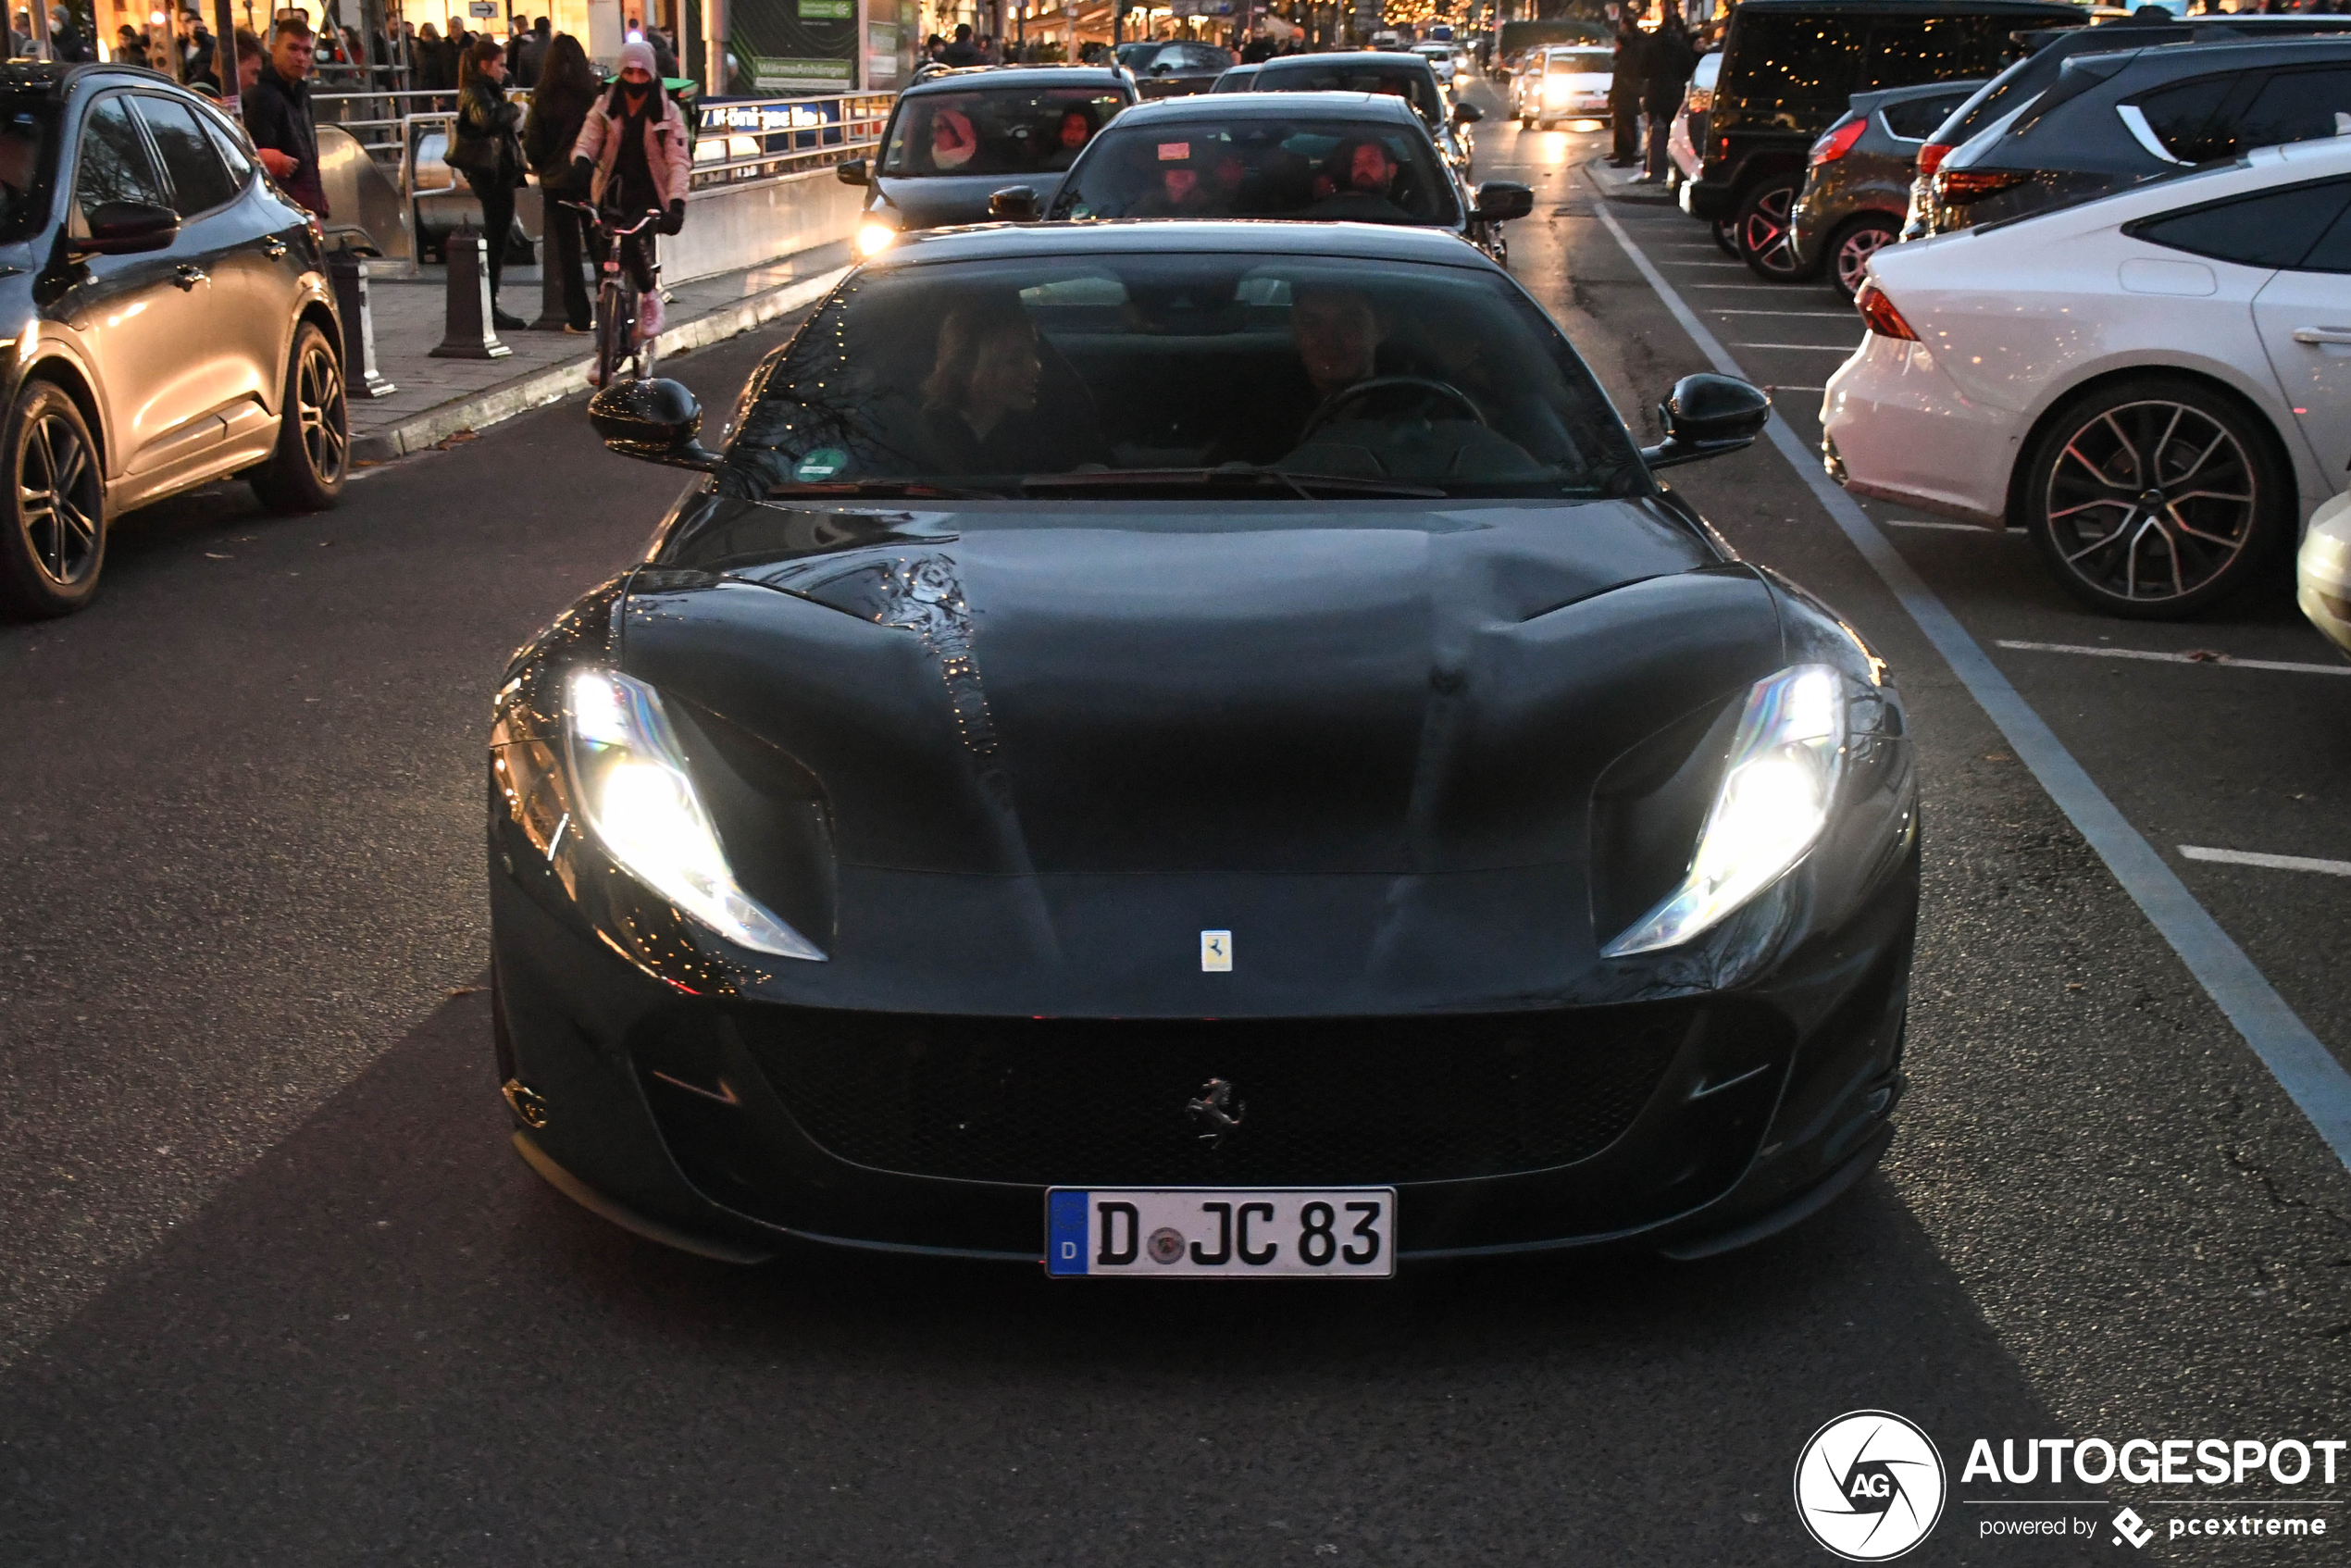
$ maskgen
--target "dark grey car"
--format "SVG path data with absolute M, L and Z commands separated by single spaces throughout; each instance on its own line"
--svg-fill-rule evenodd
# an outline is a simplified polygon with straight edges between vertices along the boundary
M 1935 130 L 1983 84 L 1962 81 L 1854 94 L 1848 113 L 1831 126 L 1811 149 L 1805 182 L 1790 212 L 1789 233 L 1797 271 L 1785 275 L 1757 268 L 1763 276 L 1810 279 L 1824 269 L 1848 299 L 1858 292 L 1870 256 L 1883 245 L 1897 240 L 1908 206 L 1912 172 L 1921 148 Z
M 1935 169 L 1924 206 L 1922 227 L 1934 234 L 2014 218 L 2096 197 L 2206 164 L 2232 160 L 2255 148 L 2340 135 L 2351 125 L 2351 35 L 2276 42 L 2178 44 L 2077 56 L 2063 62 L 2052 85 L 1952 152 Z
M 970 68 L 934 76 L 908 89 L 898 100 L 885 131 L 879 160 L 853 159 L 838 166 L 840 180 L 869 188 L 860 231 L 874 230 L 879 243 L 859 243 L 867 253 L 889 243 L 889 230 L 910 231 L 989 220 L 990 195 L 1012 185 L 1026 186 L 1036 193 L 1039 206 L 1050 205 L 1074 159 L 1113 118 L 1138 100 L 1131 77 L 1113 68 Z

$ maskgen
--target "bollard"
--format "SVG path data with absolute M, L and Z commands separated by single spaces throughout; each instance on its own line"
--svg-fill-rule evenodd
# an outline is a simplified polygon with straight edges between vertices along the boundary
M 539 248 L 542 287 L 542 303 L 541 314 L 529 326 L 532 330 L 561 331 L 569 325 L 562 272 L 557 264 L 558 247 L 555 235 L 555 225 L 572 215 L 566 214 L 559 218 L 556 211 L 556 198 L 551 195 L 543 203 L 544 214 Z
M 442 246 L 447 270 L 446 330 L 443 342 L 429 352 L 429 357 L 491 359 L 510 355 L 513 351 L 496 337 L 486 271 L 482 265 L 480 237 L 466 227 L 445 238 Z
M 376 361 L 366 259 L 347 247 L 328 253 L 327 261 L 342 321 L 346 387 L 349 393 L 379 398 L 396 391 L 396 387 L 382 377 Z

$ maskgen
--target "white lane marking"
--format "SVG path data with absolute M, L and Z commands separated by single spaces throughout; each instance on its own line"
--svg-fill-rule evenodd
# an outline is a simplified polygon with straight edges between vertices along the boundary
M 1709 314 L 1730 316 L 1751 316 L 1852 320 L 1855 313 L 1848 311 L 1797 311 L 1710 307 Z
M 1773 392 L 1825 392 L 1825 386 L 1801 386 L 1776 382 L 1768 384 L 1767 390 Z
M 1861 345 L 1858 343 L 1847 345 L 1818 345 L 1799 343 L 1743 342 L 1735 343 L 1731 346 L 1773 350 L 1805 350 L 1816 352 L 1834 352 L 1849 355 Z
M 2346 1071 L 2156 851 L 2121 813 L 1960 622 L 1846 492 L 1835 484 L 1786 420 L 1775 415 L 1767 428 L 1767 436 L 1904 608 L 2055 803 L 2082 835 L 2346 1169 L 2351 1169 L 2351 1072 Z M 1599 218 L 1699 350 L 1722 374 L 1742 376 L 1741 367 L 1603 205 Z
M 1929 520 L 1890 519 L 1885 526 L 1907 529 L 1959 531 L 1992 537 L 2003 537 L 2007 530 L 1951 520 Z
M 2351 665 L 2332 665 L 2241 658 L 2218 653 L 2177 653 L 2006 640 L 1998 640 L 1996 645 L 2004 649 L 2147 661 L 2203 665 L 2332 676 L 2351 676 Z
M 2270 869 L 2309 872 L 2351 877 L 2351 861 L 2344 861 L 2187 845 L 2178 845 L 2179 852 L 2189 860 L 2244 865 Z
M 1785 293 L 1785 285 L 1758 281 L 1736 283 L 1692 283 L 1684 286 L 1692 290 L 1748 289 L 1772 292 L 1781 294 Z

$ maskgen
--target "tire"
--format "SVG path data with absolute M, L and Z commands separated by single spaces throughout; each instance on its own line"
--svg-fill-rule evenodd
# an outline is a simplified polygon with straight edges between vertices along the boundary
M 44 380 L 28 383 L 7 417 L 0 446 L 15 479 L 14 500 L 7 504 L 5 538 L 0 538 L 0 604 L 26 618 L 53 618 L 84 608 L 97 593 L 106 546 L 104 485 L 97 452 L 79 408 L 61 387 Z
M 336 506 L 350 467 L 348 414 L 340 355 L 317 324 L 305 320 L 297 328 L 286 371 L 279 442 L 270 460 L 247 477 L 252 488 L 266 508 L 281 513 L 307 513 Z
M 1795 180 L 1785 176 L 1767 180 L 1750 191 L 1739 205 L 1734 225 L 1739 257 L 1757 276 L 1774 281 L 1799 281 L 1807 272 L 1793 249 L 1789 210 L 1799 189 Z
M 1709 228 L 1718 246 L 1726 256 L 1735 259 L 1739 257 L 1735 219 L 1717 219 L 1709 224 Z
M 1848 300 L 1855 297 L 1864 279 L 1868 260 L 1879 248 L 1897 242 L 1900 230 L 1897 221 L 1880 212 L 1859 216 L 1839 228 L 1824 249 L 1823 261 L 1830 278 Z
M 2236 404 L 2198 382 L 2152 375 L 2102 386 L 2060 406 L 2026 456 L 2020 498 L 2023 526 L 2061 585 L 2094 608 L 2126 618 L 2175 619 L 2196 615 L 2251 581 L 2290 530 L 2295 490 L 2268 428 Z

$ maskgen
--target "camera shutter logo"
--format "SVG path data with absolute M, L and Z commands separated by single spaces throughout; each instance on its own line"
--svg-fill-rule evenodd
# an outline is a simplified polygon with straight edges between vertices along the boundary
M 1926 1433 L 1905 1418 L 1882 1411 L 1857 1411 L 1838 1417 L 1820 1428 L 1803 1447 L 1795 1474 L 1795 1499 L 1799 1518 L 1814 1539 L 1831 1553 L 1851 1562 L 1874 1562 L 1899 1557 L 1928 1537 L 1939 1519 L 1947 1500 L 1947 1479 L 1939 1453 Z

